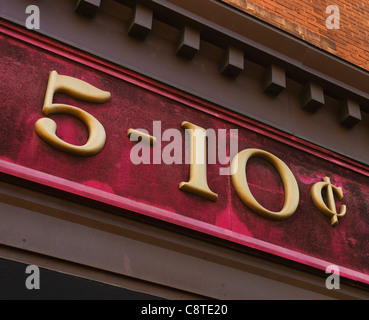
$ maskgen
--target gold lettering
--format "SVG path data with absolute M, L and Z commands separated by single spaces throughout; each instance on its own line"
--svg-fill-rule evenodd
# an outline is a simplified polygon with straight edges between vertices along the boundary
M 207 181 L 207 166 L 206 143 L 206 130 L 189 122 L 185 121 L 180 125 L 188 132 L 190 136 L 190 178 L 188 182 L 181 182 L 179 185 L 179 189 L 183 191 L 191 193 L 213 201 L 217 201 L 218 195 L 210 190 Z
M 106 136 L 104 128 L 98 120 L 90 114 L 79 108 L 70 105 L 53 103 L 53 97 L 55 92 L 62 92 L 78 99 L 98 103 L 103 103 L 110 99 L 110 93 L 99 89 L 81 80 L 67 76 L 59 75 L 55 70 L 50 73 L 42 111 L 44 115 L 59 114 L 69 114 L 78 118 L 85 124 L 89 132 L 89 137 L 86 143 L 81 146 L 74 145 L 66 142 L 59 138 L 56 134 L 56 124 L 51 118 L 42 118 L 37 121 L 35 125 L 37 134 L 46 142 L 54 147 L 66 152 L 76 155 L 86 156 L 95 154 L 101 151 L 104 146 L 106 140 Z
M 148 134 L 142 132 L 138 130 L 130 128 L 130 129 L 127 130 L 127 137 L 135 141 L 143 141 L 147 143 L 151 146 L 154 146 L 156 142 L 156 138 L 155 137 Z
M 331 225 L 335 227 L 338 223 L 338 217 L 343 217 L 346 213 L 346 206 L 341 204 L 340 209 L 340 213 L 337 213 L 334 194 L 341 200 L 343 199 L 343 195 L 342 188 L 334 186 L 330 181 L 330 177 L 325 177 L 322 182 L 319 182 L 313 185 L 311 189 L 311 196 L 315 205 L 320 212 L 327 216 L 331 218 Z M 326 188 L 326 194 L 328 205 L 326 205 L 324 201 L 322 196 L 322 192 L 323 188 Z
M 272 154 L 266 151 L 258 149 L 245 149 L 237 154 L 233 160 L 231 166 L 232 178 L 232 182 L 238 195 L 247 206 L 256 213 L 267 218 L 278 220 L 286 219 L 293 215 L 298 206 L 299 200 L 299 190 L 297 182 L 292 172 L 284 162 Z M 246 169 L 247 161 L 254 156 L 260 157 L 270 162 L 277 170 L 282 180 L 285 193 L 285 199 L 283 207 L 279 212 L 270 211 L 259 204 L 252 194 L 249 188 L 246 175 Z

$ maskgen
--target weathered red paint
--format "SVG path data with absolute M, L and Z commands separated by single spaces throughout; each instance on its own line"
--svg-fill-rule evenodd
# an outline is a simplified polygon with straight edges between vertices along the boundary
M 369 219 L 368 215 L 369 189 L 369 170 L 364 166 L 298 139 L 162 85 L 37 35 L 23 34 L 21 30 L 3 24 L 0 29 L 0 94 L 1 98 L 0 167 L 1 172 L 114 206 L 122 209 L 122 215 L 127 210 L 162 220 L 321 269 L 330 264 L 338 265 L 343 276 L 369 284 Z M 247 148 L 259 148 L 273 153 L 289 166 L 296 177 L 300 190 L 300 205 L 292 217 L 283 221 L 272 221 L 255 214 L 240 201 L 232 185 L 230 176 L 219 176 L 220 164 L 208 165 L 208 182 L 210 189 L 220 195 L 216 203 L 179 191 L 178 184 L 189 179 L 189 165 L 161 164 L 133 165 L 130 160 L 130 151 L 134 143 L 125 136 L 128 128 L 144 128 L 151 132 L 153 120 L 161 120 L 163 131 L 168 128 L 179 128 L 183 119 L 208 129 L 239 129 L 239 150 Z M 97 87 L 111 92 L 111 99 L 105 104 L 82 103 L 64 95 L 55 95 L 54 101 L 74 105 L 92 114 L 105 126 L 108 141 L 101 153 L 91 157 L 80 157 L 67 154 L 49 146 L 36 135 L 34 123 L 43 116 L 41 112 L 48 76 L 53 69 L 60 74 L 79 78 Z M 264 161 L 252 158 L 246 170 L 252 191 L 259 202 L 269 209 L 278 211 L 283 203 L 283 188 L 279 177 L 274 168 Z M 310 198 L 310 187 L 328 175 L 334 184 L 343 188 L 344 196 L 342 203 L 347 205 L 347 214 L 334 229 L 328 219 L 318 212 Z M 83 144 L 87 136 L 84 126 L 67 115 L 51 116 L 58 124 L 58 135 L 70 143 Z

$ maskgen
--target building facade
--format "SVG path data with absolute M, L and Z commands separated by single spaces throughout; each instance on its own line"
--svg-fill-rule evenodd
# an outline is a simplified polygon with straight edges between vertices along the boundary
M 215 299 L 226 300 L 263 299 L 367 299 L 369 279 L 369 147 L 369 109 L 367 33 L 369 26 L 365 18 L 369 2 L 342 1 L 313 3 L 309 1 L 214 0 L 52 0 L 44 1 L 4 0 L 0 3 L 1 105 L 0 171 L 1 183 L 0 266 L 3 298 L 159 299 Z

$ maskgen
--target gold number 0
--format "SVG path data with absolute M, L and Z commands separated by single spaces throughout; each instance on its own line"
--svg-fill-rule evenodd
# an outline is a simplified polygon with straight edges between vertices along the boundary
M 81 100 L 98 103 L 103 103 L 110 99 L 110 93 L 99 89 L 81 80 L 67 76 L 59 75 L 55 70 L 50 73 L 42 111 L 44 115 L 59 114 L 69 114 L 76 117 L 82 121 L 88 129 L 89 137 L 86 143 L 81 146 L 71 144 L 64 141 L 56 135 L 56 124 L 51 118 L 41 118 L 35 124 L 35 128 L 38 135 L 46 142 L 54 147 L 66 152 L 76 155 L 88 156 L 98 153 L 104 146 L 106 139 L 105 129 L 97 119 L 82 109 L 66 104 L 56 104 L 52 102 L 54 94 L 59 91 Z
M 293 215 L 297 208 L 299 201 L 299 190 L 297 182 L 292 172 L 284 162 L 272 154 L 266 151 L 258 149 L 245 149 L 237 154 L 233 159 L 231 172 L 235 172 L 232 176 L 232 181 L 236 191 L 239 196 L 244 203 L 255 212 L 267 218 L 278 220 L 286 219 L 292 215 Z M 278 212 L 271 211 L 261 206 L 253 196 L 249 188 L 246 175 L 246 166 L 249 159 L 254 156 L 260 157 L 270 162 L 278 171 L 282 180 L 285 192 L 285 201 L 282 210 Z

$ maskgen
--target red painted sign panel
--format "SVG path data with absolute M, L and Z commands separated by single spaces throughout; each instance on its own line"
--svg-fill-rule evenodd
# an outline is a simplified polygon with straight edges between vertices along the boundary
M 108 204 L 122 210 L 122 215 L 128 210 L 138 215 L 145 215 L 187 228 L 322 269 L 331 264 L 339 266 L 342 275 L 369 284 L 369 218 L 368 214 L 369 196 L 369 170 L 352 161 L 197 99 L 76 51 L 37 37 L 28 37 L 2 27 L 0 35 L 0 94 L 1 98 L 0 169 L 3 174 L 22 178 L 66 192 Z M 297 208 L 290 217 L 280 220 L 270 219 L 257 213 L 241 200 L 230 175 L 220 174 L 220 169 L 229 166 L 218 161 L 206 166 L 207 185 L 218 198 L 211 200 L 179 189 L 179 183 L 189 181 L 191 165 L 186 162 L 188 155 L 185 130 L 181 125 L 184 120 L 203 128 L 225 133 L 217 136 L 217 144 L 226 142 L 227 149 L 236 132 L 238 151 L 252 148 L 266 151 L 277 157 L 289 168 L 297 182 L 299 195 Z M 106 140 L 101 151 L 92 155 L 83 156 L 69 153 L 51 146 L 36 133 L 35 124 L 41 118 L 51 118 L 57 123 L 57 137 L 73 145 L 84 145 L 90 135 L 82 122 L 69 114 L 60 112 L 46 116 L 42 111 L 50 73 L 54 70 L 60 75 L 77 79 L 110 93 L 110 99 L 100 103 L 78 100 L 68 94 L 56 92 L 53 96 L 53 103 L 74 106 L 93 116 L 105 128 Z M 247 163 L 246 174 L 250 190 L 261 207 L 276 212 L 281 210 L 285 201 L 285 192 L 280 171 L 266 159 L 252 156 Z M 331 226 L 331 219 L 320 212 L 312 199 L 311 188 L 322 180 L 329 176 L 331 186 L 342 188 L 343 198 L 333 195 L 338 214 L 340 206 L 347 206 L 346 214 L 339 218 L 336 226 Z M 149 155 L 147 163 L 133 163 L 132 158 L 138 143 L 127 137 L 127 131 L 132 128 L 146 130 L 160 142 L 159 157 L 155 160 L 157 148 L 144 144 L 135 156 Z M 328 202 L 331 195 L 322 186 L 323 201 Z M 165 134 L 175 129 L 179 136 Z M 174 163 L 165 163 L 164 154 Z M 174 141 L 181 148 L 174 147 Z

